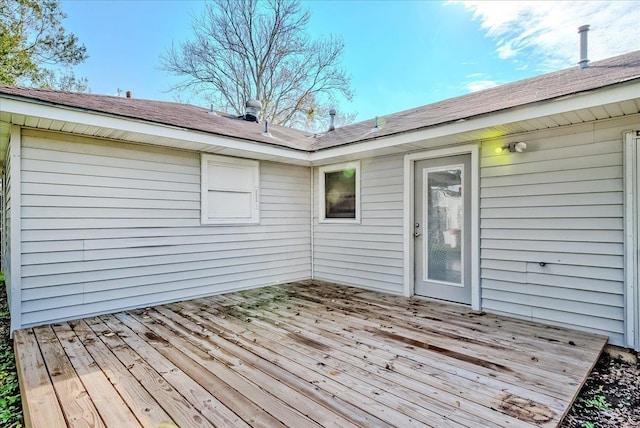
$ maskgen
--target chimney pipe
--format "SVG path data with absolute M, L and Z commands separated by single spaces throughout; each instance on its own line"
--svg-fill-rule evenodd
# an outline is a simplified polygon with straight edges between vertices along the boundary
M 587 33 L 590 29 L 590 25 L 583 25 L 578 28 L 578 32 L 580 35 L 580 59 L 579 63 L 580 69 L 587 68 L 589 63 L 588 54 Z
M 336 110 L 333 108 L 332 107 L 329 111 L 330 119 L 330 123 L 328 131 L 334 131 L 335 129 L 335 122 Z
M 131 91 L 126 91 L 126 98 L 131 98 L 132 96 Z
M 259 115 L 262 108 L 260 101 L 254 99 L 250 99 L 246 101 L 246 108 L 244 118 L 245 120 L 253 122 L 259 122 Z

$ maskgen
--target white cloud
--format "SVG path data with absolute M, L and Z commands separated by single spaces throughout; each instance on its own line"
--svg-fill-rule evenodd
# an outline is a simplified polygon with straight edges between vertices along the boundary
M 475 92 L 493 87 L 497 86 L 499 84 L 492 80 L 476 80 L 478 81 L 473 81 L 465 83 L 464 88 L 470 92 Z
M 488 37 L 496 42 L 496 52 L 500 58 L 513 60 L 521 67 L 530 66 L 541 71 L 548 71 L 575 65 L 579 59 L 579 37 L 576 30 L 580 25 L 589 24 L 592 30 L 588 32 L 589 43 L 589 59 L 593 61 L 640 49 L 640 38 L 638 30 L 640 21 L 640 1 L 463 1 L 464 6 L 474 13 L 474 18 L 479 20 Z

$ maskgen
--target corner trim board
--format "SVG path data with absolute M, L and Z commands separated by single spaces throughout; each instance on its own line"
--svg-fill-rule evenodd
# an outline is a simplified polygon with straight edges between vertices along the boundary
M 640 266 L 640 243 L 638 238 L 640 226 L 638 218 L 640 214 L 640 172 L 637 167 L 640 163 L 640 138 L 636 137 L 634 131 L 625 131 L 623 134 L 624 148 L 624 268 L 625 273 L 624 284 L 625 309 L 624 313 L 625 337 L 625 346 L 640 351 L 640 283 L 638 270 Z
M 10 148 L 11 176 L 11 213 L 10 224 L 11 236 L 9 236 L 11 257 L 9 269 L 10 273 L 11 301 L 9 301 L 11 317 L 10 328 L 12 337 L 13 332 L 22 328 L 21 289 L 21 205 L 21 127 L 16 125 L 12 125 L 9 144 Z

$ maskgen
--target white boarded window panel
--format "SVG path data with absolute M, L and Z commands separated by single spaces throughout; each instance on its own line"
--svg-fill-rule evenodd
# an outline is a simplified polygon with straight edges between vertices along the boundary
M 217 190 L 240 191 L 251 192 L 253 188 L 253 168 L 245 166 L 234 166 L 217 163 L 213 161 L 209 161 L 208 176 L 209 190 Z
M 202 154 L 202 224 L 220 224 L 249 223 L 254 224 L 259 222 L 258 196 L 259 182 L 259 161 L 239 159 L 215 155 Z
M 209 219 L 237 219 L 250 220 L 252 213 L 251 193 L 229 192 L 213 191 L 209 190 L 208 195 Z

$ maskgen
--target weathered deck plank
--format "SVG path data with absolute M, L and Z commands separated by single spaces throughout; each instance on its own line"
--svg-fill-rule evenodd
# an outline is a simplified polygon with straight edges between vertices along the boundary
M 607 341 L 601 336 L 471 311 L 466 308 L 312 281 L 301 282 L 114 314 L 17 332 L 15 345 L 28 427 L 73 426 L 74 421 L 86 426 L 163 426 L 342 427 L 371 426 L 507 427 L 555 426 L 560 422 Z
M 389 410 L 384 407 L 402 408 L 404 413 L 420 422 L 420 425 L 443 426 L 454 426 L 476 424 L 489 427 L 501 426 L 479 414 L 487 409 L 483 408 L 472 415 L 457 407 L 455 400 L 445 403 L 439 399 L 443 392 L 434 389 L 424 392 L 409 389 L 404 385 L 410 382 L 410 378 L 403 378 L 401 383 L 383 381 L 383 371 L 392 371 L 384 366 L 375 371 L 355 370 L 356 366 L 345 363 L 345 358 L 335 358 L 332 354 L 335 347 L 330 344 L 322 347 L 323 343 L 309 336 L 307 332 L 297 328 L 289 329 L 290 322 L 281 322 L 270 318 L 261 311 L 260 315 L 249 312 L 256 319 L 251 323 L 260 327 L 251 329 L 253 334 L 243 333 L 244 339 L 262 344 L 269 343 L 279 343 L 278 352 L 282 358 L 287 358 L 291 361 L 300 361 L 309 369 L 334 379 L 349 391 L 358 391 L 365 396 L 368 390 L 373 391 L 373 398 L 383 414 Z M 388 423 L 401 426 L 409 421 L 388 420 Z M 390 366 L 392 360 L 388 358 L 386 366 Z M 365 408 L 372 409 L 373 405 L 369 403 Z M 512 421 L 516 427 L 518 421 Z
M 264 355 L 269 354 L 271 361 L 283 361 L 278 363 L 287 368 L 296 361 L 301 362 L 307 372 L 324 375 L 321 381 L 317 381 L 316 386 L 325 385 L 330 385 L 332 394 L 345 400 L 357 403 L 375 416 L 384 421 L 386 425 L 390 424 L 400 426 L 424 426 L 424 422 L 417 425 L 416 419 L 389 407 L 390 402 L 385 404 L 379 403 L 379 399 L 372 399 L 366 390 L 365 394 L 360 388 L 353 388 L 337 379 L 333 373 L 324 373 L 325 369 L 321 370 L 317 367 L 324 367 L 321 359 L 310 360 L 302 353 L 293 356 L 287 353 L 287 341 L 277 342 L 267 338 L 268 343 L 277 343 L 277 353 L 268 352 L 270 345 L 262 340 L 259 344 L 257 338 L 251 337 L 243 342 L 251 348 L 251 342 L 260 347 L 256 351 Z M 221 336 L 234 339 L 239 346 L 243 336 L 229 330 L 228 335 Z M 208 324 L 219 331 L 224 328 L 224 323 L 218 325 Z M 306 352 L 313 351 L 307 347 Z M 383 393 L 379 391 L 374 397 Z M 418 419 L 423 416 L 418 414 Z
M 214 425 L 203 417 L 198 409 L 177 391 L 175 386 L 168 382 L 164 375 L 168 374 L 171 370 L 158 359 L 147 360 L 137 353 L 138 349 L 133 349 L 113 331 L 98 318 L 94 318 L 86 320 L 89 326 L 99 338 L 127 368 L 153 397 L 164 410 L 168 413 L 178 426 L 193 427 L 210 427 Z
M 262 309 L 260 317 L 277 324 L 283 331 L 282 335 L 267 333 L 266 339 L 282 344 L 287 343 L 287 337 L 295 337 L 300 344 L 314 342 L 325 346 L 325 353 L 314 353 L 317 359 L 323 358 L 327 366 L 333 364 L 332 369 L 342 372 L 357 373 L 361 381 L 374 385 L 383 391 L 390 390 L 395 392 L 419 405 L 428 407 L 431 411 L 461 424 L 478 422 L 484 426 L 496 426 L 496 419 L 500 417 L 490 408 L 496 408 L 499 404 L 495 398 L 498 394 L 491 394 L 491 400 L 477 402 L 487 390 L 486 385 L 481 389 L 477 388 L 471 399 L 466 396 L 467 391 L 455 391 L 451 388 L 464 384 L 464 378 L 456 377 L 449 385 L 443 382 L 435 384 L 431 372 L 426 376 L 420 376 L 421 371 L 414 361 L 408 363 L 399 358 L 402 350 L 391 350 L 385 354 L 370 346 L 352 353 L 353 339 L 339 331 L 334 331 L 333 340 L 329 339 L 328 329 L 320 330 L 313 326 L 326 327 L 321 319 L 308 324 L 298 322 L 305 317 L 302 315 L 284 322 L 280 312 L 276 312 L 276 318 L 268 317 Z M 505 414 L 498 423 L 517 427 L 520 422 Z M 474 383 L 468 382 L 466 386 L 473 389 Z M 461 400 L 466 400 L 465 407 L 461 407 Z M 505 392 L 505 386 L 501 385 L 500 391 Z M 395 374 L 404 371 L 403 377 Z M 336 348 L 341 352 L 333 355 Z M 306 349 L 293 343 L 299 349 Z
M 52 329 L 51 326 L 42 326 L 34 329 L 35 334 L 46 365 L 53 380 L 53 385 L 58 397 L 68 425 L 75 427 L 105 427 L 92 400 L 71 363 L 69 358 Z
M 422 347 L 431 355 L 438 353 L 450 359 L 456 360 L 456 367 L 465 368 L 482 374 L 488 370 L 500 372 L 502 378 L 516 384 L 526 383 L 533 389 L 551 395 L 564 395 L 568 388 L 573 389 L 575 382 L 567 373 L 563 366 L 549 365 L 554 359 L 546 361 L 549 367 L 541 369 L 538 357 L 521 352 L 514 352 L 506 346 L 483 343 L 474 339 L 462 337 L 453 338 L 437 333 L 431 334 L 420 328 L 406 328 L 407 319 L 402 322 L 390 322 L 380 323 L 380 318 L 362 314 L 361 308 L 355 307 L 345 308 L 338 305 L 333 297 L 327 306 L 334 309 L 329 316 L 342 320 L 348 319 L 352 326 L 357 327 L 358 334 L 367 338 L 370 343 L 377 343 L 382 347 L 393 351 L 400 345 L 401 354 L 407 346 Z M 298 292 L 289 300 L 297 303 L 299 311 L 304 312 L 304 309 L 316 310 L 318 309 L 304 300 L 308 293 Z M 547 385 L 546 381 L 552 371 L 559 385 Z M 348 315 L 342 311 L 351 311 Z M 526 377 L 521 376 L 526 372 Z
M 156 428 L 162 424 L 172 424 L 173 420 L 169 416 L 125 365 L 121 362 L 97 336 L 85 321 L 69 323 L 73 332 L 93 359 L 101 373 L 114 387 L 127 406 L 134 414 L 140 423 L 146 428 Z
M 99 372 L 96 373 L 97 364 L 89 354 L 67 323 L 62 323 L 53 326 L 53 330 L 69 358 L 72 365 L 104 422 L 105 426 L 124 426 L 132 428 L 141 427 L 139 422 L 108 379 Z
M 269 349 L 248 346 L 237 340 L 228 340 L 220 335 L 210 333 L 214 331 L 221 332 L 224 328 L 213 323 L 190 312 L 187 316 L 198 324 L 210 330 L 203 334 L 204 338 L 198 338 L 197 342 L 206 348 L 208 353 L 228 364 L 233 364 L 240 366 L 242 361 L 249 362 L 274 378 L 288 385 L 297 391 L 304 394 L 317 402 L 320 410 L 329 409 L 341 415 L 358 426 L 378 426 L 383 425 L 383 421 L 374 417 L 360 408 L 361 404 L 355 405 L 351 404 L 315 385 L 319 383 L 316 377 L 310 374 L 306 367 L 296 362 L 288 361 L 286 368 L 281 367 L 280 359 Z M 171 317 L 171 321 L 182 314 L 182 310 L 177 306 L 177 311 Z M 162 322 L 159 314 L 154 317 Z M 184 302 L 188 304 L 193 302 Z
M 16 364 L 19 380 L 24 417 L 26 426 L 60 428 L 67 426 L 64 416 L 56 395 L 33 330 L 21 330 L 15 332 L 14 337 Z

